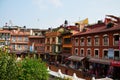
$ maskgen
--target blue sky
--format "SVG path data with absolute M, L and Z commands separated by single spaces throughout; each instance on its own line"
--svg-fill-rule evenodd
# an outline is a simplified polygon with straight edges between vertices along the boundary
M 105 16 L 105 15 L 110 14 L 115 15 L 120 17 L 120 0 L 0 0 L 0 27 L 4 26 L 6 22 L 7 22 L 9 26 L 11 22 L 13 24 L 11 25 L 25 26 L 28 28 L 33 28 L 46 29 L 50 27 L 54 28 L 59 26 L 64 23 L 65 20 L 68 20 L 68 23 L 71 24 L 72 24 L 77 21 L 82 20 L 86 18 L 90 19 L 89 20 L 89 23 L 96 23 L 98 19 L 99 20 L 104 20 Z

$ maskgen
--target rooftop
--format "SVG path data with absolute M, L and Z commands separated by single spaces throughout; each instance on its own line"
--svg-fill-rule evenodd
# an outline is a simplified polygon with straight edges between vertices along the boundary
M 115 26 L 108 28 L 105 26 L 96 27 L 92 29 L 88 28 L 90 29 L 88 29 L 84 32 L 80 32 L 72 36 L 86 35 L 89 34 L 99 33 L 111 31 L 115 31 L 120 30 L 120 24 L 117 25 L 113 25 Z

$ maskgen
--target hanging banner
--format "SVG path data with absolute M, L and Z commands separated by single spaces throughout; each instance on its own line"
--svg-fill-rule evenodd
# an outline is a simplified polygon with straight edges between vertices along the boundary
M 30 48 L 30 52 L 34 51 L 33 50 L 31 45 Z
M 109 48 L 108 51 L 108 57 L 109 59 L 113 59 L 114 57 L 114 49 L 113 48 Z

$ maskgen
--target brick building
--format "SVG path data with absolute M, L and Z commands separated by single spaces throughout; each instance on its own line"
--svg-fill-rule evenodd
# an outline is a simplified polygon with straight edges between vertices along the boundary
M 103 76 L 101 75 L 105 76 L 112 75 L 107 73 L 110 71 L 111 66 L 114 67 L 113 74 L 115 71 L 116 67 L 120 66 L 120 65 L 115 65 L 120 63 L 120 52 L 119 48 L 120 34 L 120 23 L 113 23 L 109 22 L 108 24 L 103 24 L 102 22 L 102 26 L 101 24 L 97 24 L 97 25 L 101 25 L 99 26 L 95 26 L 96 24 L 95 25 L 89 26 L 87 27 L 86 31 L 82 32 L 79 33 L 74 35 L 73 38 L 73 42 L 72 40 L 73 44 L 73 55 L 76 55 L 81 57 L 84 56 L 82 57 L 87 57 L 88 59 L 88 65 L 87 62 L 84 66 L 88 69 L 91 69 L 94 73 L 92 74 L 95 74 L 97 76 Z M 119 70 L 118 67 L 117 70 Z M 116 74 L 113 75 L 116 76 Z M 92 69 L 91 67 L 92 65 Z M 114 63 L 115 62 L 117 63 Z M 105 72 L 102 72 L 103 71 Z
M 43 54 L 45 53 L 45 33 L 47 30 L 31 29 L 30 32 L 30 36 L 27 38 L 29 38 L 29 42 L 30 52 L 34 52 L 37 53 L 38 58 L 39 57 Z M 32 48 L 34 49 L 31 49 Z

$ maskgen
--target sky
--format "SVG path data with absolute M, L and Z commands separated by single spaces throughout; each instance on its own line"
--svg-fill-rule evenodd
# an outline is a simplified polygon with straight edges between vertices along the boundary
M 9 24 L 7 25 L 20 26 L 22 27 L 25 26 L 28 28 L 36 28 L 43 29 L 54 28 L 58 27 L 63 24 L 65 20 L 67 20 L 69 25 L 73 25 L 74 23 L 78 21 L 83 20 L 86 18 L 90 19 L 89 20 L 89 24 L 95 23 L 99 20 L 104 20 L 106 14 L 107 15 L 114 15 L 120 17 L 120 0 L 0 0 L 0 27 L 4 26 L 6 22 L 7 23 Z

